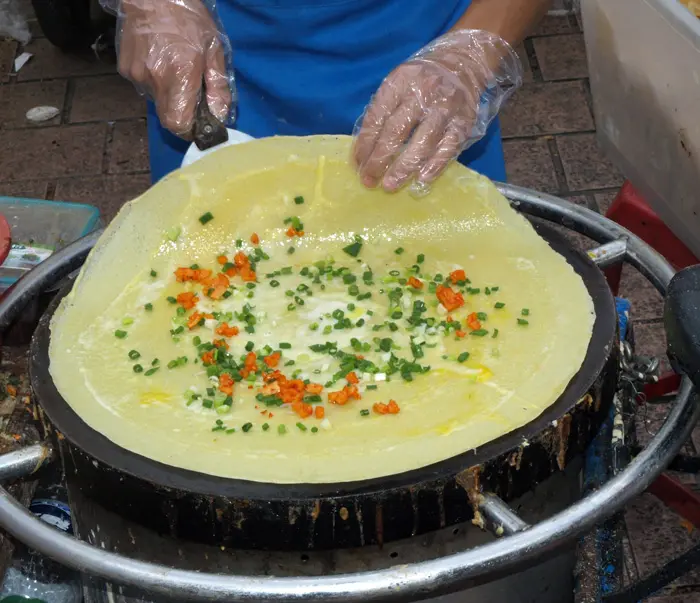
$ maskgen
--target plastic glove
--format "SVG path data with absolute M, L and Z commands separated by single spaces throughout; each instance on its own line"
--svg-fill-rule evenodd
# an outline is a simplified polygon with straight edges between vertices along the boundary
M 459 30 L 439 38 L 398 67 L 385 79 L 356 127 L 353 154 L 363 184 L 369 187 L 381 186 L 388 191 L 396 191 L 413 178 L 415 192 L 426 192 L 428 184 L 436 178 L 448 164 L 483 136 L 504 102 L 522 83 L 522 66 L 519 58 L 509 44 L 495 34 L 479 30 Z
M 226 121 L 235 99 L 235 84 L 232 70 L 226 68 L 230 63 L 230 42 L 217 25 L 214 0 L 133 0 L 99 0 L 104 9 L 118 14 L 117 47 L 119 72 L 134 83 L 139 91 L 146 94 L 154 100 L 161 123 L 175 134 L 189 138 L 204 79 L 206 85 L 206 96 L 210 112 L 222 122 Z

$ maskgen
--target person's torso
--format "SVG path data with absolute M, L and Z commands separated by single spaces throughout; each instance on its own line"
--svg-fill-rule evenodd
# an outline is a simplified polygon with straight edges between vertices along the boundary
M 227 34 L 231 40 L 239 92 L 239 110 L 237 128 L 257 137 L 275 134 L 300 135 L 320 133 L 350 133 L 355 122 L 386 75 L 409 56 L 449 29 L 468 7 L 472 0 L 219 0 L 217 8 Z

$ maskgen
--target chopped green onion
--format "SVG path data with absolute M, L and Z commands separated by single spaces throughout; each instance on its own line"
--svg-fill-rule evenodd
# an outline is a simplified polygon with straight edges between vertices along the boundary
M 206 212 L 206 213 L 199 217 L 199 220 L 202 225 L 204 225 L 209 222 L 213 219 L 213 216 L 211 212 Z
M 157 272 L 155 270 L 151 270 L 150 272 L 150 276 L 154 278 L 157 277 Z
M 524 319 L 518 318 L 517 320 L 517 324 L 520 325 L 524 326 L 529 325 L 529 323 L 528 321 Z
M 165 299 L 171 304 L 176 304 L 177 302 L 176 298 L 172 296 L 169 296 Z
M 148 370 L 143 374 L 146 376 L 150 376 L 154 374 L 161 368 L 156 366 Z
M 521 311 L 521 315 L 524 316 L 528 316 L 530 312 L 528 308 L 523 308 Z
M 362 249 L 362 240 L 353 243 L 347 246 L 342 249 L 344 252 L 352 257 L 357 257 Z
M 307 431 L 307 427 L 302 423 L 301 422 L 297 422 L 296 425 L 299 429 L 300 430 L 303 432 Z
M 505 307 L 505 303 L 499 302 L 497 302 L 494 306 L 494 308 L 499 309 L 501 309 Z
M 279 426 L 278 424 L 278 434 L 282 435 L 286 433 L 286 427 L 284 424 L 280 424 Z
M 368 390 L 377 390 L 378 388 L 378 386 L 374 384 L 369 384 L 371 385 L 367 385 L 366 388 Z
M 314 426 L 311 428 L 311 432 L 313 433 L 317 433 L 318 431 L 318 427 Z
M 138 364 L 137 364 L 133 366 L 133 370 L 135 373 L 139 373 L 143 372 L 144 369 L 143 369 L 142 365 Z
M 153 307 L 154 306 L 150 303 L 148 303 L 144 305 L 144 309 L 147 311 L 152 311 Z
M 396 249 L 395 252 L 396 255 L 401 255 L 404 251 L 405 250 L 401 247 L 400 247 Z
M 487 320 L 487 314 L 483 312 L 478 312 L 477 315 L 478 320 L 483 321 Z
M 281 349 L 291 349 L 291 344 L 287 342 L 281 342 L 278 347 Z
M 118 339 L 123 339 L 127 337 L 127 332 L 122 330 L 116 330 L 114 333 L 115 337 L 120 338 Z
M 279 281 L 273 279 L 273 280 L 270 281 L 270 286 L 274 288 L 278 287 L 280 285 Z
M 469 357 L 469 353 L 467 352 L 463 352 L 458 356 L 457 361 L 461 363 L 465 362 Z
M 253 426 L 252 423 L 248 422 L 249 423 L 245 423 L 242 427 L 243 432 L 247 432 L 246 433 L 251 430 Z
M 486 336 L 488 334 L 488 330 L 484 329 L 479 329 L 477 330 L 471 331 L 471 335 L 473 336 L 482 337 Z
M 368 409 L 363 409 L 360 411 L 360 415 L 363 416 L 369 416 L 370 412 Z
M 494 329 L 493 331 L 492 338 L 496 338 L 498 335 L 499 331 L 498 329 Z
M 268 423 L 264 423 L 262 426 L 263 431 L 265 431 L 269 430 L 270 425 Z
M 295 252 L 295 248 L 292 246 L 287 249 L 287 254 L 291 255 L 292 254 Z
M 254 347 L 254 342 L 250 341 L 248 341 L 245 346 L 245 350 L 248 352 L 252 351 Z
M 134 350 L 130 350 L 132 351 L 129 351 L 128 356 L 131 360 L 135 360 L 139 359 L 141 355 L 138 351 Z
M 419 254 L 417 257 L 417 263 L 420 264 L 424 262 L 425 258 L 424 254 Z
M 294 200 L 295 204 L 299 205 L 304 204 L 304 197 L 302 196 L 298 196 L 294 198 Z

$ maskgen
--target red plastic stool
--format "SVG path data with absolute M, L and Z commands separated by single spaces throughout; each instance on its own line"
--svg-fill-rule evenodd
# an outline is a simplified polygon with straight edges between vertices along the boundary
M 626 228 L 639 237 L 666 258 L 677 270 L 699 263 L 697 258 L 693 254 L 672 232 L 646 203 L 629 181 L 626 181 L 605 216 Z M 622 267 L 619 265 L 606 270 L 606 276 L 613 293 L 617 294 L 619 289 Z

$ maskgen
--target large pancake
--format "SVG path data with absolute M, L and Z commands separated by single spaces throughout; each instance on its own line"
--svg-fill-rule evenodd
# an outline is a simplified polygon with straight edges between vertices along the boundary
M 51 324 L 50 371 L 62 396 L 90 426 L 126 449 L 170 465 L 219 476 L 275 483 L 336 483 L 379 477 L 421 467 L 478 447 L 533 420 L 558 398 L 583 362 L 594 323 L 593 303 L 581 279 L 509 204 L 489 180 L 455 163 L 436 183 L 430 195 L 416 200 L 406 192 L 391 195 L 363 188 L 348 163 L 349 137 L 270 138 L 226 148 L 174 173 L 122 209 L 90 255 L 71 294 L 64 299 Z M 358 371 L 360 399 L 341 405 L 328 403 L 327 393 L 345 387 L 344 377 L 324 389 L 319 403 L 309 394 L 311 407 L 323 405 L 326 419 L 301 418 L 290 406 L 256 398 L 262 382 L 237 381 L 230 401 L 208 377 L 192 338 L 211 343 L 223 316 L 191 329 L 179 329 L 177 306 L 166 299 L 187 291 L 197 292 L 201 312 L 239 312 L 248 302 L 257 321 L 252 334 L 235 315 L 228 323 L 240 327 L 240 334 L 225 339 L 237 364 L 250 340 L 258 351 L 266 345 L 283 353 L 278 366 L 286 375 L 324 384 L 333 380 L 341 362 L 324 351 L 312 351 L 308 346 L 336 342 L 339 350 L 352 353 L 351 339 L 367 346 L 356 352 L 377 367 Z M 238 275 L 231 278 L 232 296 L 216 301 L 207 298 L 200 283 L 175 281 L 174 270 L 194 264 L 219 272 L 218 255 L 231 259 L 239 249 L 252 253 L 251 235 L 256 232 L 267 259 L 257 262 L 258 285 L 250 290 Z M 465 305 L 449 314 L 464 333 L 434 331 L 447 317 L 434 294 L 436 274 L 447 275 L 463 268 L 470 282 L 452 284 L 452 291 L 464 290 Z M 406 331 L 416 301 L 426 302 L 421 318 L 435 318 L 435 326 Z M 401 284 L 416 264 L 423 289 L 420 294 Z M 303 221 L 304 236 L 288 238 L 290 216 Z M 314 279 L 318 260 L 333 261 L 333 274 Z M 372 406 L 397 402 L 399 414 L 378 414 Z M 364 241 L 356 259 L 342 250 L 359 237 Z M 485 314 L 475 335 L 466 318 L 473 312 Z M 350 298 L 348 288 L 372 293 L 371 299 Z M 408 375 L 418 346 L 416 364 L 431 370 Z M 398 288 L 404 295 L 390 304 L 388 293 Z M 160 359 L 159 370 L 146 377 L 154 358 Z M 183 356 L 188 362 L 169 369 L 167 364 Z M 348 317 L 352 328 L 333 328 Z M 202 225 L 200 218 L 209 211 L 214 218 Z M 342 266 L 353 275 L 343 280 Z M 363 281 L 371 269 L 371 286 Z

